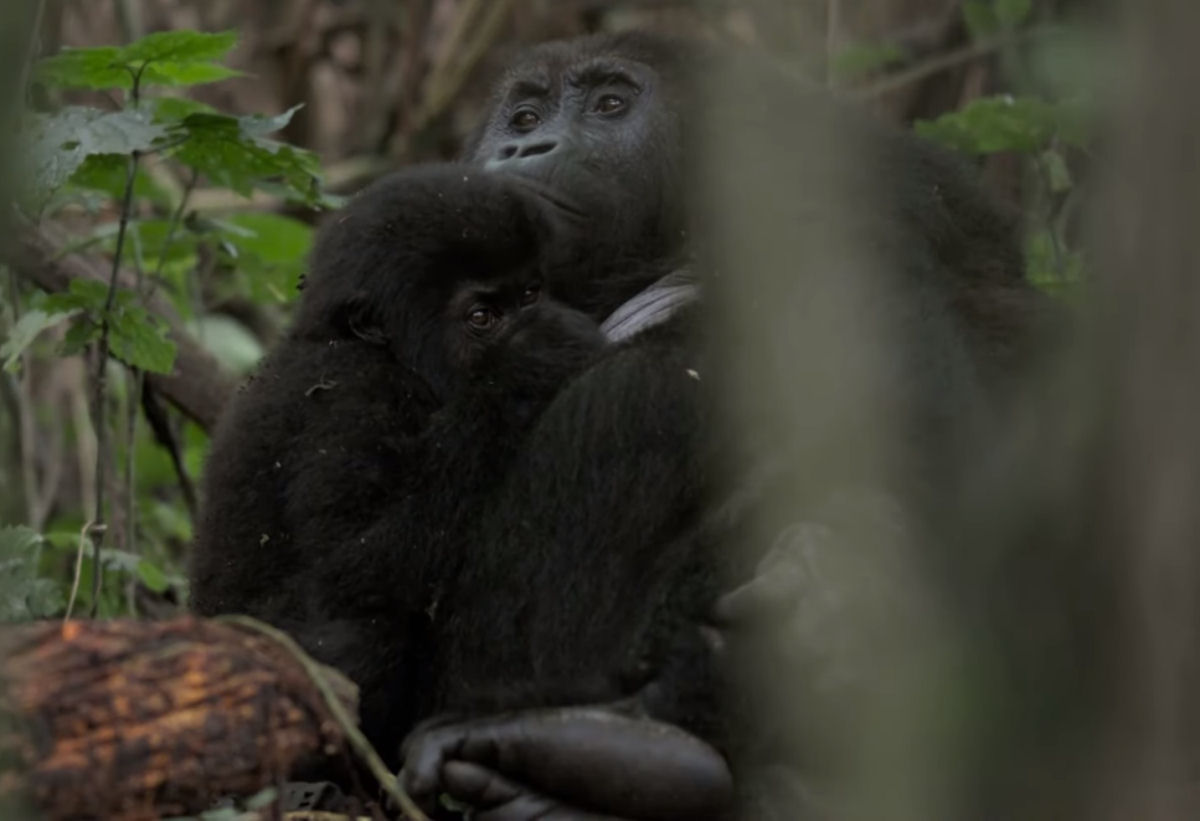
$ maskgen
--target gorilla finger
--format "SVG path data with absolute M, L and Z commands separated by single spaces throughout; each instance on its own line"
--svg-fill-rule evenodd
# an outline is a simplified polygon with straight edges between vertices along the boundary
M 404 744 L 404 763 L 399 775 L 401 785 L 407 793 L 417 800 L 435 796 L 442 787 L 442 768 L 446 760 L 457 755 L 464 738 L 464 730 L 456 724 L 411 734 Z
M 471 818 L 478 821 L 621 821 L 615 816 L 598 814 L 569 805 L 531 790 L 487 768 L 466 762 L 450 761 L 445 766 L 443 773 L 446 792 L 455 800 L 472 806 Z
M 695 813 L 705 814 L 728 801 L 732 791 L 731 775 L 724 758 L 705 742 L 674 726 L 646 719 L 631 718 L 604 707 L 549 709 L 529 712 L 480 730 L 495 743 L 485 751 L 504 764 L 496 768 L 551 796 L 561 797 L 579 805 L 599 808 L 616 815 L 655 819 L 690 818 Z M 480 739 L 470 738 L 463 743 L 462 752 L 470 751 Z
M 747 627 L 779 620 L 786 616 L 795 608 L 804 585 L 804 573 L 791 563 L 781 562 L 773 569 L 759 574 L 746 583 L 719 597 L 710 615 L 713 624 L 726 628 Z

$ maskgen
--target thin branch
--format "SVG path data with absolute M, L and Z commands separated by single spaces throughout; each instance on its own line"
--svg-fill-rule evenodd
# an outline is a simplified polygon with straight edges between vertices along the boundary
M 411 821 L 430 821 L 400 785 L 397 778 L 389 769 L 359 729 L 356 722 L 328 682 L 318 663 L 311 658 L 289 635 L 264 622 L 242 615 L 217 616 L 214 620 L 233 625 L 265 636 L 273 640 L 296 659 L 320 693 L 327 707 L 349 742 L 351 747 L 375 777 L 383 791 L 387 794 Z
M 32 66 L 36 59 L 42 45 L 41 36 L 45 10 L 45 0 L 34 0 L 34 14 L 30 30 L 29 49 L 25 58 L 21 63 L 20 74 L 16 88 L 22 99 L 27 99 L 28 87 Z
M 72 584 L 63 620 L 64 624 L 70 621 L 77 596 L 82 572 L 83 557 L 86 551 L 87 538 L 89 533 L 102 532 L 105 526 L 97 522 L 93 519 L 89 519 L 82 527 L 80 531 Z
M 979 41 L 924 61 L 910 68 L 886 77 L 879 81 L 863 88 L 849 91 L 849 97 L 868 99 L 880 97 L 909 85 L 921 82 L 929 77 L 967 63 L 984 58 L 1014 43 L 1013 37 L 993 40 Z
M 413 137 L 422 133 L 443 114 L 458 95 L 468 77 L 499 36 L 501 27 L 513 6 L 513 0 L 467 0 L 440 52 L 443 56 L 430 72 L 421 101 L 405 133 L 397 136 L 390 152 L 395 156 L 404 156 Z M 475 29 L 475 36 L 467 41 L 468 31 Z
M 106 419 L 107 363 L 109 355 L 109 317 L 116 297 L 121 262 L 133 200 L 136 177 L 140 155 L 135 151 L 130 155 L 126 184 L 121 207 L 120 219 L 106 297 L 100 320 L 100 334 L 95 349 L 95 374 L 93 384 L 92 421 L 97 443 L 97 455 L 95 469 L 95 537 L 93 541 L 93 568 L 91 617 L 95 617 L 99 604 L 102 575 L 100 557 L 105 529 L 105 498 L 111 443 Z M 135 83 L 133 95 L 136 103 L 137 88 Z
M 152 388 L 205 430 L 211 430 L 221 410 L 234 391 L 235 381 L 224 372 L 211 354 L 199 345 L 193 336 L 186 331 L 173 306 L 158 295 L 149 300 L 149 310 L 168 324 L 170 338 L 178 348 L 173 371 L 168 374 L 146 374 L 146 381 Z M 20 220 L 14 228 L 14 242 L 0 247 L 4 262 L 42 289 L 50 293 L 65 292 L 74 279 L 107 281 L 107 274 L 96 259 L 72 253 L 63 255 L 62 249 L 68 244 L 66 232 L 52 222 L 39 225 Z M 133 278 L 127 275 L 122 278 L 123 287 L 134 288 Z
M 127 385 L 126 395 L 125 458 L 124 470 L 126 511 L 125 536 L 125 550 L 134 555 L 138 554 L 136 497 L 135 486 L 135 443 L 139 413 L 139 401 L 143 388 L 145 374 L 141 368 L 131 367 L 129 373 L 133 386 Z M 128 586 L 128 597 L 131 615 L 136 615 L 134 600 L 134 580 L 131 576 Z

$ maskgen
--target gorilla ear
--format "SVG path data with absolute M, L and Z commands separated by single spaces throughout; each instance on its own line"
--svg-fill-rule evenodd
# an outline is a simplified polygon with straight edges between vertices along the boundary
M 304 336 L 314 335 L 338 339 L 359 340 L 375 345 L 387 345 L 387 337 L 383 330 L 383 324 L 378 314 L 378 300 L 372 300 L 364 290 L 357 290 L 349 294 L 327 294 L 323 298 L 310 291 L 296 322 L 296 331 Z

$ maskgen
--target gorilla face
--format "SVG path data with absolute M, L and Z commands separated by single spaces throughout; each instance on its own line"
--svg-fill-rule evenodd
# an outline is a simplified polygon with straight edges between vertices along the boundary
M 679 52 L 664 48 L 664 41 L 634 34 L 549 44 L 531 50 L 509 69 L 494 95 L 489 117 L 467 149 L 467 159 L 490 170 L 509 174 L 531 186 L 558 209 L 568 232 L 574 231 L 574 259 L 563 267 L 570 279 L 562 286 L 571 303 L 605 314 L 657 275 L 641 264 L 614 285 L 612 271 L 636 262 L 669 260 L 679 252 L 684 238 L 680 188 Z M 605 294 L 590 292 L 600 282 L 606 285 Z

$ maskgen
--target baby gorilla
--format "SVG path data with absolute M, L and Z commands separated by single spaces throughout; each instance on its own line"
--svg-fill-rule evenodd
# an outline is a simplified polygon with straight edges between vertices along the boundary
M 396 765 L 400 738 L 424 711 L 438 601 L 471 549 L 464 534 L 490 488 L 501 479 L 527 428 L 564 382 L 590 362 L 605 342 L 593 320 L 548 298 L 540 289 L 554 232 L 554 211 L 533 192 L 475 168 L 445 165 L 410 170 L 378 181 L 327 222 L 318 238 L 294 326 L 224 414 L 214 437 L 191 573 L 192 606 L 199 614 L 246 613 L 287 629 L 315 658 L 341 669 L 359 685 L 363 729 L 388 762 Z

